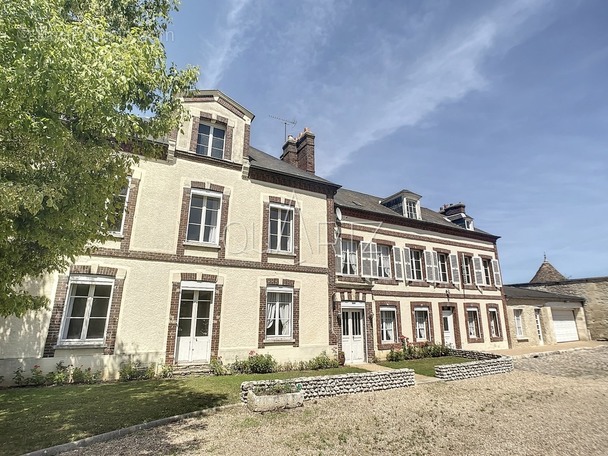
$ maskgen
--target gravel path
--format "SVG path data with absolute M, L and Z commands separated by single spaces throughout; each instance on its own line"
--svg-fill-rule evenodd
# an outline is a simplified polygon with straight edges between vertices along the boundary
M 215 455 L 351 455 L 411 454 L 416 455 L 580 455 L 605 455 L 608 447 L 608 347 L 600 349 L 579 351 L 536 358 L 516 360 L 516 371 L 506 374 L 448 383 L 440 382 L 409 388 L 325 399 L 306 403 L 303 408 L 286 412 L 254 414 L 241 407 L 230 409 L 209 417 L 199 418 L 142 432 L 70 453 L 74 455 L 208 454 Z

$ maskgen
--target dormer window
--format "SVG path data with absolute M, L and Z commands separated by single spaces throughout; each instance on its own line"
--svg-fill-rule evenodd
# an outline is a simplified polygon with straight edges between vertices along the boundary
M 222 128 L 202 123 L 200 123 L 198 129 L 198 135 L 196 149 L 196 154 L 199 155 L 209 156 L 222 159 L 224 157 L 225 135 L 226 131 Z
M 420 209 L 420 200 L 421 196 L 408 190 L 401 190 L 401 191 L 380 201 L 382 205 L 405 217 L 416 220 L 421 220 Z
M 406 211 L 406 217 L 413 219 L 420 219 L 419 212 L 419 202 L 415 200 L 410 199 L 406 199 L 406 205 L 405 203 Z

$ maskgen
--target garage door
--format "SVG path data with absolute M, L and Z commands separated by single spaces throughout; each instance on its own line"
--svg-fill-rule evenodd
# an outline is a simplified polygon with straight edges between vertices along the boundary
M 575 341 L 579 340 L 574 314 L 574 310 L 559 310 L 553 309 L 552 312 L 556 342 L 562 342 Z

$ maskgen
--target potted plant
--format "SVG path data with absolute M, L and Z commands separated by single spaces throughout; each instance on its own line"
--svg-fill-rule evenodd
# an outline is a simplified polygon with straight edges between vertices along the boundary
M 247 406 L 251 411 L 262 412 L 294 408 L 303 406 L 304 400 L 304 392 L 301 384 L 285 383 L 275 383 L 275 385 L 255 387 L 249 390 L 247 394 Z

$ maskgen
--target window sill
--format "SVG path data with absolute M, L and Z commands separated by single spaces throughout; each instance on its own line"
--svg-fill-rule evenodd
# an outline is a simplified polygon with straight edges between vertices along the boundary
M 267 251 L 267 253 L 269 256 L 281 257 L 286 257 L 295 258 L 296 254 L 292 252 L 272 251 L 271 250 Z
M 264 342 L 265 345 L 274 345 L 289 344 L 293 344 L 296 342 L 295 339 L 291 338 L 273 338 L 269 339 L 265 339 Z
M 389 278 L 377 278 L 375 281 L 376 284 L 385 285 L 398 285 L 399 283 L 399 281 L 395 279 Z
M 108 346 L 103 342 L 61 342 L 54 346 L 55 349 L 59 350 L 82 349 L 104 349 Z
M 428 282 L 416 280 L 410 280 L 405 282 L 407 286 L 424 287 L 430 287 L 430 285 Z
M 483 343 L 484 341 L 484 339 L 482 338 L 469 338 L 468 341 L 468 343 Z
M 501 342 L 503 341 L 503 337 L 490 337 L 490 341 L 493 342 Z
M 119 232 L 110 232 L 109 235 L 114 238 L 117 239 L 124 239 L 124 234 Z
M 218 250 L 220 249 L 220 245 L 219 244 L 190 241 L 184 241 L 183 244 L 186 247 L 192 247 L 206 249 L 214 250 Z
M 516 337 L 516 341 L 521 342 L 528 342 L 529 340 L 529 338 L 525 337 Z

